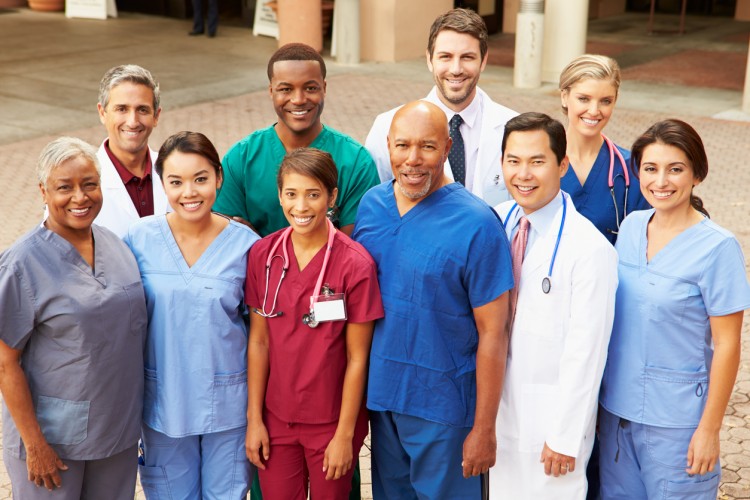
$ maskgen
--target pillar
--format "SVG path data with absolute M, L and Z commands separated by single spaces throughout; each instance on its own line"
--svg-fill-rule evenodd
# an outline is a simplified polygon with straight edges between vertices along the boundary
M 541 86 L 542 78 L 542 60 L 544 40 L 544 0 L 521 0 L 520 10 L 517 16 L 517 24 L 515 42 L 515 56 L 513 80 L 514 86 L 518 88 L 537 88 Z
M 359 0 L 336 0 L 335 4 L 334 27 L 333 25 L 336 49 L 336 59 L 339 64 L 358 64 L 360 61 L 360 15 Z
M 742 109 L 744 113 L 750 114 L 750 44 L 749 42 L 748 59 L 746 70 L 745 81 L 744 88 Z
M 586 43 L 589 5 L 588 0 L 546 0 L 545 5 L 544 43 L 543 54 L 542 79 L 546 82 L 558 82 L 561 70 L 574 58 L 586 52 Z
M 323 48 L 321 0 L 278 0 L 278 4 L 279 46 L 294 42 L 304 43 L 321 52 Z

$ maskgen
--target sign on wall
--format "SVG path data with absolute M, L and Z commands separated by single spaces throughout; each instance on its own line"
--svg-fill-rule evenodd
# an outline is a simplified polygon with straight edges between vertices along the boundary
M 66 8 L 65 13 L 66 17 L 71 18 L 75 17 L 78 18 L 105 19 L 108 17 L 117 17 L 117 9 L 115 0 L 66 0 Z
M 272 37 L 279 39 L 279 29 L 276 14 L 272 8 L 268 4 L 267 0 L 258 0 L 256 5 L 253 29 L 253 36 L 262 35 Z

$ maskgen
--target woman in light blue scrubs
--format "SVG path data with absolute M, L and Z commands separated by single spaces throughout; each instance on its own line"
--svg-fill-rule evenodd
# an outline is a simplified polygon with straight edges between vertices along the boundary
M 136 257 L 146 292 L 149 324 L 145 353 L 145 390 L 142 434 L 141 481 L 147 498 L 172 498 L 189 499 L 212 498 L 229 500 L 246 498 L 251 476 L 251 465 L 245 456 L 247 388 L 247 328 L 242 316 L 248 249 L 260 238 L 247 227 L 211 212 L 222 181 L 221 163 L 215 148 L 203 134 L 182 132 L 169 137 L 161 147 L 155 168 L 160 177 L 173 212 L 142 219 L 129 228 L 126 240 Z
M 639 175 L 642 194 L 654 208 L 629 215 L 622 225 L 616 246 L 619 256 L 619 283 L 614 324 L 600 398 L 600 448 L 601 494 L 603 499 L 716 499 L 720 479 L 719 432 L 739 366 L 741 329 L 744 310 L 750 307 L 750 290 L 745 271 L 745 261 L 739 244 L 731 233 L 710 220 L 701 200 L 692 191 L 707 177 L 708 165 L 703 143 L 693 127 L 679 120 L 668 120 L 654 124 L 634 144 L 632 150 L 633 173 Z

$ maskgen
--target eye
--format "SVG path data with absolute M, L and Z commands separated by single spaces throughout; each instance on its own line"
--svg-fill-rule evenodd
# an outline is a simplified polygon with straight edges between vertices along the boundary
M 276 91 L 279 93 L 287 93 L 291 91 L 291 88 L 287 87 L 281 87 L 276 89 Z
M 117 105 L 112 109 L 117 112 L 122 112 L 126 110 L 125 106 L 121 105 Z
M 653 172 L 656 170 L 654 166 L 650 165 L 642 165 L 641 168 L 642 171 L 647 172 Z
M 583 103 L 584 102 L 588 102 L 588 97 L 583 96 L 579 96 L 578 99 L 578 101 Z
M 670 168 L 670 172 L 678 174 L 683 172 L 683 167 L 679 166 L 674 166 Z
M 311 199 L 318 199 L 320 197 L 320 193 L 311 193 L 307 196 Z
M 603 98 L 602 103 L 605 105 L 611 105 L 613 102 L 613 100 L 608 98 L 604 99 Z
M 91 181 L 93 182 L 88 182 L 84 184 L 84 189 L 88 191 L 92 191 L 98 188 L 99 184 L 96 182 L 95 182 Z
M 138 111 L 140 114 L 149 115 L 151 114 L 151 108 L 146 106 L 142 106 L 138 108 Z
M 437 148 L 433 145 L 431 145 L 427 144 L 423 146 L 423 149 L 430 151 L 434 150 Z
M 183 183 L 179 180 L 174 180 L 174 179 L 169 182 L 169 184 L 172 186 L 179 186 Z
M 295 193 L 293 192 L 285 192 L 284 195 L 286 198 L 293 199 L 295 197 Z
M 209 177 L 204 176 L 200 176 L 202 177 L 197 177 L 196 180 L 197 183 L 203 183 L 207 182 L 208 178 Z
M 65 184 L 61 185 L 59 185 L 56 189 L 57 191 L 61 191 L 62 192 L 71 190 L 73 188 L 69 185 Z
M 306 86 L 306 91 L 311 93 L 318 92 L 320 89 L 320 87 L 316 86 L 308 86 L 307 88 Z

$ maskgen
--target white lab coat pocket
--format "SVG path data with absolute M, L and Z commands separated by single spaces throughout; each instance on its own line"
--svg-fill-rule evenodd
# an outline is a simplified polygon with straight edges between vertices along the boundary
M 557 385 L 543 384 L 523 384 L 521 399 L 521 407 L 519 427 L 519 452 L 537 452 L 541 454 L 548 430 L 550 413 L 555 410 L 551 406 L 556 390 Z

